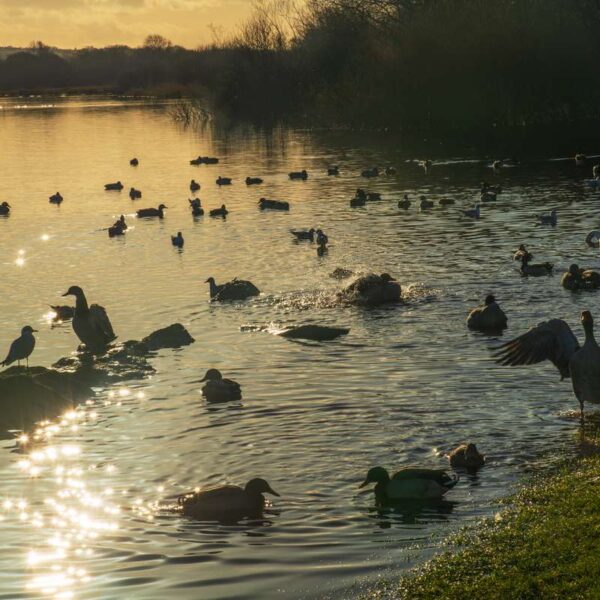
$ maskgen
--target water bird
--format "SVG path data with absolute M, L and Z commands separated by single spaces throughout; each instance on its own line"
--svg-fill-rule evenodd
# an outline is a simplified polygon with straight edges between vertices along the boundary
M 127 226 L 124 220 L 124 216 L 122 216 L 122 220 L 120 219 L 115 222 L 112 226 L 108 228 L 108 234 L 110 238 L 118 236 L 124 235 Z
M 520 271 L 523 275 L 530 276 L 543 276 L 547 275 L 552 274 L 554 264 L 548 262 L 544 263 L 536 264 L 529 264 L 530 256 L 528 252 L 526 252 L 521 254 L 520 258 L 521 264 Z
M 192 165 L 211 164 L 217 164 L 219 163 L 219 159 L 215 157 L 207 157 L 199 156 L 195 159 L 190 160 L 190 164 Z
M 450 198 L 444 197 L 439 200 L 439 204 L 442 206 L 446 206 L 453 205 L 455 204 L 455 200 Z
M 369 201 L 380 201 L 382 198 L 380 193 L 376 192 L 368 192 L 365 198 Z
M 492 166 L 494 170 L 498 170 L 502 168 L 503 166 L 503 161 L 501 160 L 494 160 L 492 164 Z
M 589 311 L 582 311 L 581 321 L 585 334 L 585 340 L 582 347 L 567 323 L 560 319 L 552 319 L 538 324 L 522 335 L 500 346 L 494 356 L 497 363 L 506 366 L 515 366 L 535 364 L 548 360 L 559 370 L 562 380 L 571 377 L 574 394 L 579 401 L 581 420 L 584 421 L 584 403 L 600 403 L 600 348 L 595 339 L 593 329 L 593 317 Z
M 433 208 L 435 202 L 427 200 L 425 196 L 420 196 L 420 200 L 419 207 L 421 211 L 426 210 Z
M 365 480 L 358 488 L 363 488 L 371 483 L 375 483 L 374 492 L 378 500 L 439 500 L 451 489 L 456 485 L 459 479 L 450 477 L 445 471 L 441 470 L 414 468 L 402 468 L 390 478 L 388 471 L 382 467 L 372 467 L 368 472 Z
M 579 167 L 585 166 L 585 165 L 587 161 L 587 157 L 586 155 L 581 153 L 577 153 L 575 156 L 575 165 Z
M 266 480 L 260 478 L 250 479 L 244 488 L 233 485 L 224 485 L 210 488 L 183 495 L 178 499 L 183 515 L 196 519 L 205 519 L 229 522 L 238 520 L 244 517 L 258 517 L 264 509 L 266 501 L 263 494 L 267 493 L 279 497 L 280 495 L 270 487 Z
M 204 215 L 204 210 L 201 205 L 201 201 L 198 197 L 193 199 L 189 199 L 190 206 L 192 210 L 192 214 L 195 218 L 196 217 Z
M 398 208 L 406 210 L 410 208 L 411 204 L 411 200 L 409 198 L 408 194 L 404 193 L 403 199 L 398 201 Z
M 229 213 L 229 211 L 227 210 L 225 205 L 224 204 L 219 208 L 210 210 L 210 213 L 209 213 L 211 217 L 221 217 L 225 218 Z
M 200 190 L 200 185 L 201 184 L 197 183 L 193 178 L 190 183 L 190 190 L 193 192 Z
M 236 278 L 229 282 L 223 284 L 217 285 L 213 277 L 210 277 L 204 282 L 209 284 L 209 291 L 211 300 L 219 301 L 236 300 L 243 300 L 260 294 L 260 290 L 255 285 L 248 281 L 240 280 Z
M 240 400 L 242 396 L 241 391 L 241 386 L 236 382 L 232 380 L 223 378 L 219 370 L 212 368 L 207 371 L 201 382 L 206 382 L 202 389 L 202 393 L 209 402 L 223 402 L 235 400 Z
M 600 248 L 600 230 L 594 230 L 589 232 L 585 239 L 586 243 L 589 247 L 596 248 Z
M 467 325 L 469 329 L 481 331 L 496 332 L 500 331 L 506 328 L 508 323 L 507 317 L 497 302 L 495 297 L 490 293 L 485 299 L 484 304 L 477 307 L 471 310 L 467 318 Z
M 572 291 L 587 290 L 594 290 L 600 288 L 600 274 L 597 272 L 590 269 L 582 269 L 576 264 L 572 264 L 567 272 L 561 277 L 561 284 L 564 288 Z
M 123 184 L 119 181 L 118 181 L 114 183 L 109 183 L 104 186 L 106 191 L 120 191 L 124 188 Z
M 139 160 L 136 158 L 132 158 L 130 161 L 130 165 L 133 166 L 138 166 L 139 164 Z
M 88 351 L 94 354 L 103 354 L 106 350 L 108 344 L 116 339 L 113 329 L 105 309 L 96 303 L 89 306 L 85 295 L 81 287 L 72 285 L 62 297 L 72 295 L 76 298 L 75 310 L 72 322 L 73 329 L 78 338 L 85 346 Z
M 316 234 L 316 240 L 319 245 L 325 245 L 329 242 L 328 237 L 321 229 L 317 229 Z
M 361 176 L 367 178 L 373 178 L 379 176 L 380 172 L 378 167 L 371 167 L 373 168 L 363 170 L 361 173 Z
M 258 177 L 246 177 L 245 181 L 246 185 L 258 185 L 263 183 L 263 179 L 262 179 Z
M 524 244 L 520 244 L 513 257 L 513 260 L 517 261 L 522 259 L 522 258 L 525 254 L 529 260 L 533 259 L 533 255 L 527 250 L 525 245 Z
M 307 180 L 308 178 L 308 174 L 306 170 L 301 170 L 303 171 L 295 172 L 290 172 L 288 175 L 290 180 Z
M 6 357 L 0 364 L 0 366 L 8 366 L 16 361 L 20 367 L 20 360 L 26 360 L 28 368 L 28 359 L 35 347 L 36 341 L 33 333 L 38 331 L 27 325 L 22 328 L 20 337 L 13 341 Z
M 386 273 L 378 275 L 372 273 L 360 277 L 355 280 L 337 294 L 338 298 L 352 304 L 364 306 L 376 306 L 387 303 L 399 302 L 401 298 L 401 285 L 390 275 Z
M 184 239 L 181 232 L 178 232 L 176 236 L 171 236 L 172 245 L 179 248 L 183 248 L 184 244 Z
M 385 170 L 385 174 L 389 176 L 394 175 L 397 173 L 397 169 L 392 166 L 387 166 Z
M 230 185 L 232 184 L 232 180 L 231 178 L 223 177 L 219 176 L 216 181 L 216 184 L 220 186 L 223 185 Z
M 164 216 L 164 209 L 168 208 L 165 204 L 160 204 L 158 208 L 147 208 L 138 210 L 136 214 L 139 218 L 150 217 L 157 217 L 162 219 Z
M 5 216 L 9 215 L 11 207 L 8 202 L 4 201 L 0 204 L 0 215 Z
M 260 209 L 263 210 L 267 209 L 289 211 L 290 206 L 288 202 L 282 201 L 272 200 L 261 198 L 258 203 Z
M 338 176 L 339 174 L 339 166 L 335 165 L 330 167 L 327 170 L 327 175 L 330 176 Z
M 133 200 L 142 198 L 142 191 L 138 190 L 133 187 L 131 187 L 129 193 L 130 199 Z
M 475 208 L 471 209 L 467 209 L 462 211 L 464 215 L 470 218 L 477 219 L 481 218 L 480 217 L 480 205 L 476 203 Z
M 426 171 L 433 165 L 432 161 L 428 159 L 426 159 L 418 162 L 418 165 Z
M 361 190 L 357 190 L 357 194 L 350 201 L 350 207 L 364 207 L 366 204 L 367 198 L 365 193 Z M 359 192 L 363 192 L 360 195 Z
M 596 165 L 594 165 L 592 170 L 592 174 L 595 179 L 600 179 L 600 164 Z
M 450 464 L 454 469 L 465 469 L 469 471 L 475 471 L 482 467 L 485 463 L 485 456 L 478 451 L 476 445 L 472 443 L 467 443 L 459 446 L 451 451 L 448 456 Z
M 50 305 L 51 310 L 55 313 L 54 321 L 64 321 L 71 320 L 74 315 L 75 307 L 64 305 Z
M 315 229 L 313 228 L 306 231 L 304 230 L 289 230 L 294 235 L 297 240 L 302 241 L 309 241 L 313 242 L 314 240 Z
M 484 182 L 481 189 L 480 196 L 480 202 L 491 202 L 496 201 L 497 197 L 501 192 L 501 186 L 492 186 L 488 183 Z
M 58 205 L 62 203 L 64 198 L 63 198 L 61 194 L 57 191 L 55 194 L 50 196 L 49 198 L 49 202 Z
M 349 334 L 350 328 L 336 328 L 311 324 L 306 325 L 292 326 L 276 334 L 287 339 L 301 339 L 315 341 L 330 341 L 336 339 L 341 336 Z

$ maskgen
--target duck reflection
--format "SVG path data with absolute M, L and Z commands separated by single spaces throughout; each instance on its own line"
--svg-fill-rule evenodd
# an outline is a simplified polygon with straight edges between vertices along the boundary
M 393 500 L 383 497 L 376 497 L 376 506 L 368 508 L 369 516 L 377 521 L 378 528 L 387 529 L 395 525 L 424 525 L 430 522 L 446 521 L 458 503 L 444 499 L 434 500 Z

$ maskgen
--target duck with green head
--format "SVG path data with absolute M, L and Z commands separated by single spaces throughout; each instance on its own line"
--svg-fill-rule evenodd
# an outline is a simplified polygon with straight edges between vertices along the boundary
M 390 478 L 388 471 L 382 467 L 373 467 L 368 471 L 365 481 L 358 487 L 362 488 L 372 483 L 376 484 L 374 490 L 376 497 L 383 500 L 439 500 L 451 489 L 456 485 L 458 479 L 450 477 L 445 471 L 441 470 L 414 468 L 403 468 Z

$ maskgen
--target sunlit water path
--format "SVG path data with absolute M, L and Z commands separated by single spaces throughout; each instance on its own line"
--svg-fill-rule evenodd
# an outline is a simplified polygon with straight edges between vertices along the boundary
M 429 557 L 448 532 L 495 511 L 494 501 L 514 488 L 526 472 L 576 446 L 576 423 L 564 415 L 576 405 L 569 388 L 550 366 L 525 370 L 500 369 L 489 360 L 489 349 L 498 341 L 465 330 L 466 311 L 492 290 L 508 314 L 511 336 L 545 317 L 565 317 L 579 333 L 578 314 L 584 308 L 596 310 L 598 295 L 573 295 L 559 288 L 559 276 L 523 280 L 511 258 L 518 243 L 527 242 L 537 259 L 556 263 L 559 272 L 573 261 L 599 267 L 597 252 L 584 245 L 585 234 L 600 225 L 595 215 L 599 196 L 581 183 L 589 174 L 564 161 L 544 162 L 542 153 L 520 167 L 494 173 L 488 163 L 446 157 L 426 174 L 414 164 L 415 152 L 388 138 L 355 134 L 278 130 L 269 134 L 241 129 L 187 129 L 173 122 L 165 106 L 86 100 L 58 101 L 2 99 L 0 115 L 0 199 L 13 205 L 11 216 L 0 219 L 0 273 L 3 285 L 0 338 L 2 352 L 26 323 L 40 330 L 32 363 L 48 366 L 76 348 L 70 324 L 51 328 L 45 315 L 70 285 L 82 285 L 91 300 L 107 307 L 120 340 L 138 338 L 178 320 L 190 330 L 197 343 L 150 359 L 157 373 L 149 379 L 102 390 L 84 406 L 45 424 L 24 423 L 28 438 L 3 430 L 0 452 L 0 598 L 287 598 L 348 597 L 350 588 L 369 585 L 381 575 L 402 571 Z M 444 452 L 467 439 L 475 440 L 490 461 L 477 478 L 464 477 L 440 507 L 386 514 L 375 511 L 372 493 L 357 490 L 369 466 L 380 464 L 392 469 L 411 464 L 445 467 Z M 280 494 L 261 521 L 229 526 L 192 522 L 161 508 L 171 496 L 199 485 L 226 482 L 242 484 L 255 475 L 265 477 Z M 331 297 L 340 284 L 327 275 L 336 267 L 392 272 L 410 291 L 405 305 L 370 311 L 332 306 Z M 349 336 L 324 344 L 292 342 L 249 328 L 307 322 L 351 327 Z M 204 280 L 212 274 L 219 282 L 238 276 L 252 280 L 264 295 L 241 305 L 210 305 Z M 210 366 L 241 382 L 243 401 L 208 407 L 197 381 Z M 456 198 L 458 206 L 423 213 L 395 208 L 404 192 Z M 459 208 L 472 206 L 483 178 L 505 188 L 497 203 L 484 206 L 479 223 L 463 218 Z M 228 205 L 229 219 L 192 219 L 187 201 L 191 177 L 199 181 L 204 208 Z M 293 243 L 289 228 L 323 227 L 331 240 L 329 253 L 320 259 L 313 245 Z M 352 211 L 347 203 L 358 186 L 382 193 L 383 200 Z M 164 221 L 134 221 L 134 210 L 163 203 L 169 206 Z M 102 184 L 118 180 L 142 190 L 144 199 L 132 202 L 126 193 L 105 193 Z M 356 174 L 371 165 L 395 165 L 399 173 L 367 182 Z M 290 214 L 257 210 L 260 196 L 290 201 Z M 132 226 L 122 239 L 109 239 L 104 229 L 123 213 Z M 537 227 L 535 214 L 557 207 L 560 224 L 555 228 Z M 219 166 L 191 167 L 188 160 L 201 154 L 221 157 Z M 289 182 L 287 172 L 306 168 L 311 175 L 307 182 Z M 187 244 L 181 253 L 171 246 L 170 235 L 182 230 Z M 213 183 L 218 175 L 233 177 L 234 186 L 219 188 Z M 263 176 L 264 186 L 245 187 L 244 177 Z M 59 208 L 46 201 L 57 190 L 66 198 Z M 342 174 L 335 178 L 324 175 L 329 164 L 339 164 Z M 138 168 L 128 166 L 133 155 L 141 160 Z

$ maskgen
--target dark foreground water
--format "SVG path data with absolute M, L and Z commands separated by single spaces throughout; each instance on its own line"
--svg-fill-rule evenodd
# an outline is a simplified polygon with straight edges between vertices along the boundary
M 582 185 L 588 170 L 578 170 L 568 161 L 546 161 L 542 151 L 517 168 L 494 173 L 488 163 L 430 153 L 439 161 L 427 174 L 409 159 L 418 158 L 409 146 L 383 137 L 282 130 L 266 134 L 238 129 L 184 128 L 173 122 L 166 107 L 89 100 L 50 103 L 0 100 L 0 198 L 14 206 L 9 218 L 0 218 L 0 274 L 1 278 L 0 347 L 3 351 L 25 323 L 40 329 L 33 363 L 48 366 L 78 345 L 69 324 L 51 329 L 45 313 L 71 284 L 83 286 L 90 300 L 106 306 L 121 341 L 180 320 L 196 339 L 195 345 L 152 358 L 157 374 L 132 386 L 104 389 L 76 411 L 44 425 L 42 441 L 17 453 L 16 433 L 3 430 L 0 451 L 0 598 L 318 598 L 344 598 L 380 577 L 418 565 L 454 528 L 492 513 L 494 500 L 508 493 L 526 472 L 575 444 L 577 424 L 564 414 L 576 406 L 568 383 L 560 384 L 552 366 L 506 371 L 490 361 L 489 350 L 498 340 L 466 331 L 466 311 L 492 290 L 510 317 L 509 337 L 546 317 L 565 317 L 579 334 L 579 311 L 597 308 L 598 295 L 573 295 L 559 288 L 559 277 L 521 279 L 511 258 L 518 243 L 527 242 L 536 258 L 556 263 L 559 273 L 573 261 L 599 267 L 598 253 L 584 245 L 585 234 L 600 225 L 596 215 L 599 196 Z M 463 478 L 441 506 L 382 514 L 375 511 L 372 493 L 357 490 L 369 466 L 381 464 L 393 469 L 412 464 L 444 468 L 444 452 L 467 439 L 477 442 L 489 462 L 476 478 Z M 196 523 L 157 508 L 161 500 L 192 487 L 223 482 L 243 483 L 255 476 L 265 477 L 280 494 L 261 522 L 243 522 L 236 526 Z M 337 307 L 328 300 L 340 284 L 327 276 L 335 267 L 392 272 L 407 289 L 407 303 L 377 311 Z M 308 322 L 351 327 L 349 336 L 327 344 L 299 343 L 240 328 Z M 243 401 L 211 407 L 201 398 L 198 380 L 208 367 L 217 367 L 243 386 Z M 264 293 L 244 304 L 210 305 L 204 280 L 210 275 L 223 282 L 236 276 L 252 280 Z M 404 192 L 456 198 L 457 206 L 424 213 L 395 207 Z M 505 191 L 496 204 L 484 206 L 478 223 L 463 217 L 460 208 L 472 206 L 483 178 L 503 185 Z M 192 176 L 202 184 L 200 196 L 206 209 L 226 203 L 232 214 L 225 220 L 191 218 L 187 200 Z M 320 259 L 313 245 L 293 243 L 289 228 L 325 228 L 331 241 L 329 253 Z M 352 211 L 347 202 L 358 186 L 382 193 L 383 201 Z M 164 221 L 133 221 L 134 210 L 164 202 L 168 207 Z M 143 191 L 143 199 L 132 203 L 126 193 L 104 193 L 102 184 L 118 179 Z M 123 213 L 133 226 L 124 238 L 110 240 L 102 230 Z M 366 182 L 356 173 L 372 165 L 395 165 L 398 174 Z M 260 196 L 290 201 L 290 214 L 257 211 Z M 558 227 L 536 226 L 536 213 L 559 210 Z M 191 167 L 188 160 L 200 154 L 221 157 L 219 166 Z M 311 173 L 307 182 L 289 182 L 286 172 L 306 168 Z M 169 236 L 181 230 L 187 243 L 182 253 L 171 247 Z M 242 181 L 247 175 L 264 177 L 264 186 L 247 188 Z M 59 207 L 48 204 L 47 197 L 59 189 L 66 201 Z M 220 188 L 213 183 L 218 175 L 234 177 L 234 186 Z M 339 178 L 323 174 L 331 163 L 341 165 Z M 141 160 L 136 170 L 127 164 L 134 155 Z

